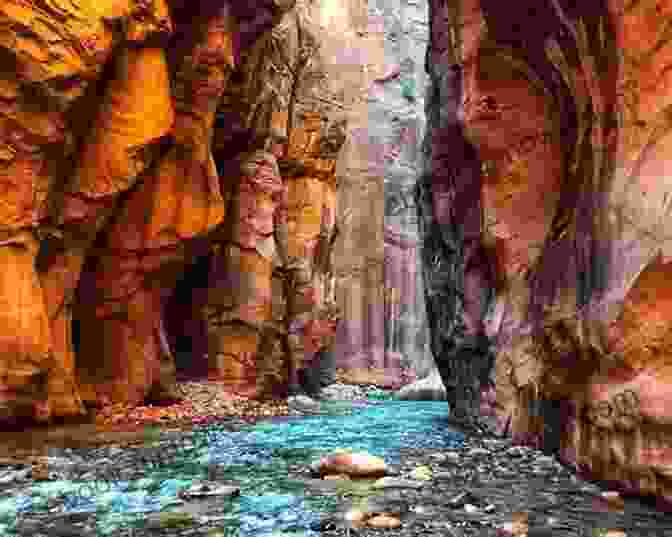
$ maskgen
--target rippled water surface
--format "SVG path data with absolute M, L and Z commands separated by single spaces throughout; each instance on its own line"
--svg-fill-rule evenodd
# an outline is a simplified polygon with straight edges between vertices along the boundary
M 216 509 L 223 526 L 232 531 L 226 535 L 255 536 L 303 535 L 316 537 L 320 533 L 313 528 L 321 513 L 334 508 L 334 496 L 305 497 L 303 484 L 289 477 L 289 467 L 306 466 L 315 459 L 337 448 L 351 448 L 383 457 L 390 465 L 399 463 L 400 448 L 449 448 L 459 446 L 463 439 L 461 434 L 449 431 L 444 422 L 448 408 L 445 402 L 406 402 L 390 400 L 361 405 L 330 403 L 331 414 L 302 417 L 276 418 L 232 431 L 213 425 L 176 438 L 167 446 L 161 438 L 161 447 L 119 450 L 114 458 L 117 468 L 135 469 L 135 478 L 116 480 L 103 477 L 105 463 L 99 464 L 100 480 L 78 481 L 68 479 L 32 484 L 29 491 L 12 498 L 0 498 L 0 534 L 11 534 L 16 522 L 17 513 L 40 512 L 96 512 L 99 535 L 109 535 L 115 527 L 130 525 L 141 527 L 143 514 L 163 510 L 179 510 L 176 500 L 179 490 L 190 486 L 193 481 L 206 478 L 237 483 L 242 492 L 235 498 L 218 498 Z M 157 464 L 160 455 L 163 463 Z

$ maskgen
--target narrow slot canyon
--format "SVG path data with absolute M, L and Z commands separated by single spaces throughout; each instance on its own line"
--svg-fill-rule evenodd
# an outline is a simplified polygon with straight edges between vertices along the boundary
M 531 537 L 535 535 L 630 537 L 672 534 L 672 385 L 669 226 L 669 29 L 672 1 L 466 0 L 0 0 L 0 273 L 0 536 L 368 536 Z

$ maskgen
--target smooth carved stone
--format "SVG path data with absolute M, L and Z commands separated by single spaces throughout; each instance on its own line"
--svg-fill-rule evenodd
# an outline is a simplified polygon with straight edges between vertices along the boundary
M 672 423 L 666 410 L 672 402 L 672 384 L 667 384 L 664 371 L 644 371 L 630 374 L 630 379 L 625 385 L 617 379 L 613 383 L 591 384 L 593 404 L 589 413 L 594 422 L 606 426 L 615 425 L 622 429 L 629 430 L 643 420 L 664 425 Z M 608 400 L 603 397 L 606 393 L 611 395 Z
M 608 399 L 595 397 L 591 398 L 590 405 L 587 410 L 587 419 L 598 427 L 611 430 L 616 428 L 627 431 L 639 426 L 641 421 L 639 391 L 635 391 L 631 389 L 627 389 L 614 395 Z M 609 390 L 612 394 L 615 390 Z

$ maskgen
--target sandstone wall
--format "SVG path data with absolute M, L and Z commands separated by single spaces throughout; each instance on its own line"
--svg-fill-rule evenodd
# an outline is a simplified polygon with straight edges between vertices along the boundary
M 672 9 L 668 1 L 625 2 L 613 0 L 576 5 L 565 1 L 504 3 L 474 0 L 450 3 L 431 1 L 431 50 L 428 67 L 433 83 L 428 102 L 429 131 L 425 142 L 426 168 L 417 185 L 433 352 L 459 418 L 473 423 L 495 407 L 500 427 L 521 441 L 559 451 L 568 462 L 625 490 L 672 498 L 670 432 L 670 374 L 666 345 L 669 321 L 667 264 L 669 131 L 667 74 L 669 39 L 665 31 Z
M 322 52 L 317 17 L 328 4 L 287 0 L 200 2 L 130 0 L 119 2 L 0 2 L 0 19 L 7 30 L 0 41 L 3 68 L 0 140 L 2 198 L 0 204 L 0 251 L 5 269 L 0 276 L 0 392 L 2 417 L 41 419 L 82 415 L 85 404 L 174 399 L 176 368 L 173 352 L 178 334 L 197 342 L 185 367 L 204 370 L 236 390 L 250 394 L 272 394 L 278 386 L 291 384 L 317 351 L 332 347 L 337 317 L 332 257 L 337 231 L 337 158 L 346 136 L 347 104 L 327 72 L 331 51 Z M 182 284 L 182 307 L 176 308 L 175 287 Z M 202 281 L 183 283 L 200 270 Z
M 423 337 L 423 305 L 414 239 L 415 230 L 412 188 L 419 163 L 419 151 L 424 125 L 424 56 L 427 37 L 427 5 L 423 2 L 370 2 L 361 6 L 367 24 L 359 34 L 350 34 L 338 59 L 344 65 L 353 65 L 361 74 L 356 92 L 358 98 L 351 122 L 352 143 L 342 154 L 344 184 L 341 201 L 350 214 L 350 226 L 336 255 L 339 277 L 338 289 L 344 315 L 337 339 L 337 365 L 350 370 L 375 370 L 383 375 L 381 381 L 394 384 L 401 380 L 401 371 L 415 366 L 423 376 L 432 366 Z M 394 239 L 400 233 L 404 236 L 403 240 Z

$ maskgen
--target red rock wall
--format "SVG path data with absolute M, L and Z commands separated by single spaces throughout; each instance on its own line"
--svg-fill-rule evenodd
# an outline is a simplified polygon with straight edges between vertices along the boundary
M 433 325 L 434 355 L 446 384 L 470 384 L 483 394 L 488 388 L 488 379 L 474 381 L 488 352 L 474 352 L 468 338 L 481 332 L 496 360 L 489 376 L 495 383 L 498 420 L 520 441 L 559 450 L 570 463 L 619 487 L 672 499 L 669 450 L 672 380 L 666 348 L 670 310 L 666 300 L 670 283 L 667 244 L 669 133 L 667 75 L 669 44 L 664 32 L 672 7 L 666 0 L 625 3 L 619 0 L 578 5 L 565 2 L 503 4 L 486 0 L 466 0 L 455 3 L 432 2 L 430 71 L 434 77 L 435 114 L 430 132 L 430 171 L 420 182 L 424 222 L 440 222 L 443 235 L 424 232 L 425 253 L 449 244 L 443 265 L 456 270 L 437 284 L 449 306 L 440 312 L 447 322 Z M 458 358 L 447 352 L 450 346 L 472 350 Z M 465 413 L 478 414 L 479 396 L 474 397 Z M 463 289 L 465 300 L 451 298 Z M 428 274 L 440 274 L 426 262 Z M 456 233 L 454 225 L 463 225 L 464 233 Z

